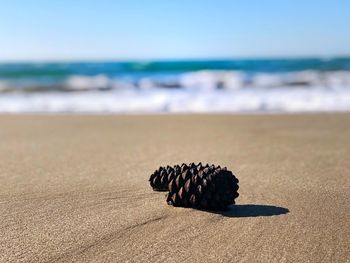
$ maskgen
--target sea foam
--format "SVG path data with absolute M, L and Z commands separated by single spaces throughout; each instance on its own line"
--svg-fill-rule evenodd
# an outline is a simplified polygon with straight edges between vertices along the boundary
M 164 67 L 170 69 L 175 66 L 166 64 L 161 66 L 149 64 L 143 66 L 141 71 L 136 67 L 132 67 L 132 71 L 124 70 L 130 66 L 118 63 L 110 65 L 102 64 L 95 68 L 91 65 L 71 65 L 59 66 L 45 65 L 28 69 L 21 65 L 21 72 L 16 71 L 19 66 L 0 66 L 0 112 L 11 113 L 120 113 L 189 112 L 223 112 L 228 113 L 251 112 L 255 113 L 264 112 L 285 112 L 289 113 L 304 112 L 350 111 L 350 71 L 345 63 L 340 70 L 307 69 L 303 70 L 235 70 L 227 68 L 220 69 L 178 70 L 185 66 L 176 65 L 176 71 L 158 71 Z M 119 72 L 115 70 L 115 66 L 119 66 Z M 124 71 L 120 70 L 123 65 Z
M 333 89 L 321 88 L 299 88 L 281 87 L 277 89 L 263 88 L 251 88 L 232 90 L 205 90 L 167 89 L 151 88 L 146 90 L 132 89 L 128 90 L 90 91 L 68 93 L 64 92 L 30 93 L 5 93 L 0 96 L 0 112 L 17 113 L 33 112 L 46 113 L 74 112 L 79 113 L 126 113 L 159 112 L 273 112 L 307 112 L 330 111 L 350 111 L 350 90 L 346 88 Z

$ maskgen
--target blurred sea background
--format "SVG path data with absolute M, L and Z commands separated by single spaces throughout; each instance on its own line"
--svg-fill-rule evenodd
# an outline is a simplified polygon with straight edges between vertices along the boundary
M 26 63 L 16 63 L 0 64 L 0 111 L 12 113 L 48 112 L 59 113 L 73 112 L 84 113 L 122 113 L 193 112 L 307 112 L 330 111 L 350 111 L 350 58 L 323 59 L 311 58 L 309 59 L 250 59 L 228 60 L 193 60 L 126 62 Z
M 181 0 L 175 1 L 153 0 L 84 1 L 58 0 L 39 0 L 35 1 L 13 0 L 2 2 L 0 11 L 0 113 L 221 113 L 285 113 L 350 111 L 350 50 L 349 17 L 350 2 L 340 0 L 246 1 L 216 0 Z

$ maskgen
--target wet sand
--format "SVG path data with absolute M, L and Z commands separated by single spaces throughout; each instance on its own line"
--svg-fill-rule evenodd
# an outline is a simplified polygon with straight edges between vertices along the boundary
M 128 116 L 0 116 L 0 262 L 230 262 L 349 262 L 350 254 L 350 114 L 318 114 L 314 115 L 254 115 Z M 240 181 L 238 205 L 225 212 L 217 213 L 168 206 L 165 202 L 164 193 L 152 191 L 148 183 L 148 177 L 159 165 L 193 162 L 220 164 L 233 170 Z

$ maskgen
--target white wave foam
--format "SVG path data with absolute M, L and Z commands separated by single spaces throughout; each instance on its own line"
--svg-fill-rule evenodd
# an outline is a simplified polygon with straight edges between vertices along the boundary
M 62 81 L 61 79 L 51 82 L 44 79 L 37 78 L 31 79 L 12 79 L 4 80 L 0 79 L 0 91 L 6 89 L 21 92 L 25 91 L 29 92 L 34 91 L 56 90 L 81 91 L 123 89 L 129 89 L 138 88 L 146 90 L 157 88 L 177 88 L 202 90 L 204 91 L 220 89 L 229 90 L 235 90 L 245 88 L 270 88 L 293 87 L 324 87 L 334 89 L 350 87 L 350 71 L 316 71 L 312 70 L 295 72 L 277 73 L 251 73 L 236 71 L 204 70 L 205 71 L 190 72 L 178 75 L 174 74 L 167 77 L 155 75 L 151 74 L 140 79 L 134 78 L 132 76 L 121 78 L 111 77 L 102 74 L 93 76 L 73 75 Z
M 204 89 L 207 90 L 219 88 L 230 89 L 237 89 L 242 87 L 244 83 L 244 76 L 242 73 L 234 71 L 220 71 L 206 70 L 208 71 L 203 71 L 193 72 L 184 74 L 180 77 L 180 81 L 181 86 L 188 88 Z
M 48 92 L 36 91 L 31 93 L 15 92 L 5 92 L 0 95 L 0 112 L 11 112 L 15 113 L 28 112 L 77 112 L 84 113 L 163 112 L 307 112 L 330 111 L 350 111 L 350 71 L 325 72 L 315 71 L 307 71 L 283 73 L 260 73 L 249 75 L 245 72 L 227 71 L 200 71 L 178 75 L 169 79 L 165 78 L 158 79 L 153 76 L 147 76 L 138 81 L 134 79 L 114 79 L 105 75 L 91 76 L 71 76 L 64 83 L 64 88 L 75 92 L 54 91 Z M 11 83 L 4 81 L 0 81 L 0 90 L 6 91 Z
M 72 90 L 81 90 L 102 89 L 109 88 L 113 85 L 111 81 L 107 76 L 103 75 L 99 75 L 91 77 L 89 76 L 84 76 L 74 75 L 70 77 L 65 81 L 65 86 Z
M 234 71 L 213 71 L 209 70 L 205 71 L 192 72 L 184 74 L 179 78 L 179 81 L 182 86 L 186 88 L 193 88 L 205 90 L 211 90 L 221 88 L 229 90 L 234 90 L 242 88 L 276 88 L 292 86 L 305 87 L 318 87 L 337 88 L 350 87 L 350 71 L 343 71 L 325 72 L 312 70 L 308 70 L 296 72 L 276 73 L 258 73 L 250 75 L 244 72 Z
M 135 89 L 125 90 L 114 90 L 102 92 L 95 91 L 68 93 L 63 92 L 41 93 L 22 94 L 18 93 L 8 93 L 0 95 L 0 112 L 17 113 L 34 113 L 38 112 L 57 113 L 67 112 L 90 113 L 119 113 L 164 112 L 308 112 L 331 111 L 350 111 L 350 89 L 342 89 L 308 88 L 296 89 L 292 88 L 266 89 L 247 88 L 236 90 L 212 90 L 206 91 L 179 89 L 160 89 L 139 90 Z
M 114 89 L 129 88 L 134 86 L 130 83 L 125 82 L 111 78 L 105 75 L 101 74 L 102 75 L 91 76 L 75 75 L 71 76 L 67 79 L 63 85 L 66 89 L 74 91 L 93 90 L 103 90 Z

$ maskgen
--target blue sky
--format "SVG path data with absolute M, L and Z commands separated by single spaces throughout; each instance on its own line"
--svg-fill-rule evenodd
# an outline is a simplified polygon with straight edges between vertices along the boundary
M 271 57 L 317 56 L 326 57 L 341 55 L 350 55 L 350 1 L 343 0 L 173 0 L 35 0 L 0 0 L 0 61 L 21 60 L 90 60 L 99 59 L 119 60 L 135 59 L 198 58 Z

